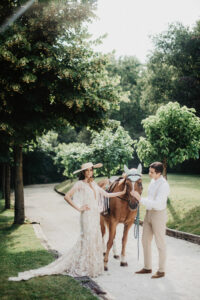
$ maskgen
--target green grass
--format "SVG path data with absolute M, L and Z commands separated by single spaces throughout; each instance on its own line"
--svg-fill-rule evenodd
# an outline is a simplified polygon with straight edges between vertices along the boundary
M 168 221 L 167 226 L 172 229 L 176 229 L 177 230 L 195 234 L 200 235 L 200 175 L 168 174 L 168 180 L 170 187 L 170 195 L 167 208 L 168 212 Z M 56 186 L 56 189 L 61 192 L 65 193 L 69 190 L 73 183 L 68 180 Z M 143 175 L 143 186 L 144 188 L 143 193 L 143 197 L 147 196 L 147 190 L 150 180 L 148 175 Z M 144 220 L 145 210 L 144 206 L 141 206 L 140 220 Z M 99 179 L 97 177 L 97 182 Z
M 45 265 L 54 260 L 53 256 L 42 247 L 39 240 L 36 237 L 33 228 L 31 224 L 20 225 L 13 225 L 13 210 L 3 210 L 3 200 L 0 200 L 0 300 L 15 300 L 44 299 L 53 300 L 58 299 L 77 300 L 90 299 L 88 300 L 98 299 L 97 297 L 93 296 L 89 290 L 83 287 L 71 277 L 59 275 L 55 276 L 47 276 L 35 278 L 28 281 L 14 282 L 7 281 L 9 276 L 16 276 L 18 272 L 37 268 Z

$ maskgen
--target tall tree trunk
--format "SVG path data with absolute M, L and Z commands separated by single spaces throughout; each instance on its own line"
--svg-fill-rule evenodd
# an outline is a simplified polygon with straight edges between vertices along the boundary
M 15 216 L 14 223 L 17 224 L 23 224 L 24 222 L 25 217 L 24 214 L 24 200 L 23 181 L 23 172 L 22 153 L 22 146 L 20 145 L 16 145 L 14 148 L 14 152 L 15 172 Z
M 163 163 L 163 175 L 166 180 L 167 180 L 167 160 L 168 159 L 164 158 Z
M 3 163 L 2 166 L 2 183 L 1 181 L 2 187 L 2 198 L 5 199 L 5 176 L 6 178 L 5 172 L 6 168 L 5 167 L 5 163 Z
M 11 177 L 11 171 L 9 163 L 8 162 L 5 166 L 5 175 L 6 173 L 5 180 L 5 209 L 10 209 L 10 193 Z

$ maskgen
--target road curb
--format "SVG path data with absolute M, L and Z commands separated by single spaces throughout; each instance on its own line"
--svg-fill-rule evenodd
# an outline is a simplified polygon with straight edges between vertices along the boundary
M 56 189 L 56 186 L 54 186 L 54 191 L 63 196 L 66 194 L 62 192 L 61 192 Z
M 36 235 L 39 239 L 41 243 L 46 250 L 52 254 L 53 254 L 54 257 L 57 258 L 61 256 L 61 252 L 60 254 L 57 250 L 52 249 L 48 242 L 48 240 L 45 235 L 39 223 L 34 224 L 32 223 L 33 228 Z
M 166 235 L 179 239 L 186 240 L 186 241 L 200 245 L 200 236 L 198 235 L 188 233 L 172 229 L 168 228 L 166 228 Z M 140 221 L 140 225 L 143 226 L 143 221 Z
M 200 245 L 200 237 L 199 235 L 191 234 L 184 232 L 179 231 L 167 228 L 166 230 L 166 234 L 169 236 L 175 237 L 176 238 L 185 240 L 190 242 L 193 243 Z

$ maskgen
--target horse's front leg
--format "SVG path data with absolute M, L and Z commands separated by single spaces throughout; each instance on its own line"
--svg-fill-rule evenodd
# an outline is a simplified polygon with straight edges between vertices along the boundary
M 117 253 L 117 249 L 116 240 L 116 236 L 113 241 L 113 256 L 115 259 L 119 259 L 120 257 Z
M 121 261 L 120 266 L 128 266 L 128 264 L 126 260 L 126 256 L 124 255 L 126 255 L 125 250 L 126 250 L 126 246 L 128 238 L 128 234 L 129 230 L 132 225 L 132 222 L 124 225 L 124 230 L 122 240 L 122 246 L 121 257 Z
M 108 258 L 110 250 L 113 244 L 113 241 L 115 237 L 116 231 L 117 222 L 115 221 L 111 221 L 109 225 L 109 238 L 107 244 L 107 248 L 106 253 L 104 257 L 104 270 L 107 271 L 108 269 L 107 265 L 108 261 Z

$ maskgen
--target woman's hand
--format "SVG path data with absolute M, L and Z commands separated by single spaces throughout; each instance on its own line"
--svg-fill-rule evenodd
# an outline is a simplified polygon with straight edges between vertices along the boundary
M 82 205 L 84 206 L 80 207 L 79 211 L 82 212 L 89 210 L 90 210 L 89 206 L 86 204 L 87 205 Z
M 131 194 L 139 201 L 141 200 L 141 196 L 140 195 L 137 191 L 133 191 Z

